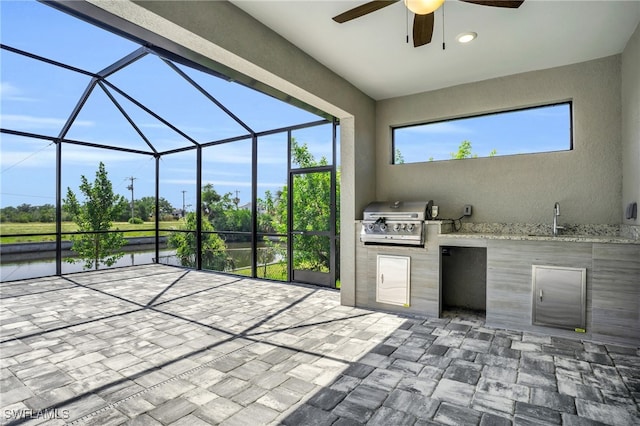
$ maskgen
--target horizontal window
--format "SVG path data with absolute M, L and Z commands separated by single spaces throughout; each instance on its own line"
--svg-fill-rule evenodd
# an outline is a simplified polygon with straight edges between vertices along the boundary
M 572 134 L 571 130 L 572 116 L 571 101 L 558 104 L 515 110 L 450 120 L 393 128 L 393 164 L 397 164 L 460 159 L 572 150 Z

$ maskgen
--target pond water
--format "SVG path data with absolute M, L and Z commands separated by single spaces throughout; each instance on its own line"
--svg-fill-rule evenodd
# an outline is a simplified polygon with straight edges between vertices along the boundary
M 0 278 L 1 282 L 56 275 L 55 252 L 40 252 L 38 253 L 24 253 L 19 255 L 3 256 L 0 263 Z M 155 248 L 146 248 L 124 253 L 126 254 L 110 268 L 150 264 L 155 262 Z M 244 268 L 251 265 L 251 251 L 249 243 L 227 243 L 227 255 L 232 258 L 235 268 Z M 175 250 L 165 249 L 159 251 L 159 263 L 168 265 L 181 266 L 175 255 Z M 62 261 L 62 273 L 66 274 L 84 271 L 83 263 L 69 263 Z M 274 254 L 266 261 L 272 262 L 281 260 L 281 256 Z M 63 259 L 70 255 L 67 253 L 63 253 Z
M 55 275 L 56 271 L 55 258 L 55 253 L 50 253 L 49 257 L 43 258 L 41 252 L 37 258 L 30 254 L 22 254 L 20 260 L 7 262 L 3 260 L 0 266 L 0 281 L 10 281 Z M 113 268 L 154 263 L 155 254 L 155 250 L 128 252 L 111 267 Z M 175 256 L 175 251 L 171 250 L 160 250 L 160 260 L 162 264 L 179 265 Z M 84 271 L 83 263 L 68 263 L 63 261 L 62 266 L 62 273 L 65 274 Z

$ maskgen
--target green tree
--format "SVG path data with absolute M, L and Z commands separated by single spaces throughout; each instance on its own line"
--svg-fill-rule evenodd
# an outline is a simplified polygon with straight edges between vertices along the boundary
M 114 212 L 115 216 L 113 220 L 121 222 L 126 222 L 131 218 L 130 202 L 123 196 L 121 196 L 118 201 L 117 206 L 114 207 Z
M 280 280 L 287 280 L 286 253 L 286 239 L 282 240 L 267 236 L 263 236 L 263 246 L 258 249 L 257 258 L 258 266 L 262 266 L 257 271 L 259 277 Z M 270 190 L 265 191 L 264 199 L 258 199 L 258 232 L 263 233 L 276 233 L 282 230 L 281 222 L 278 218 L 278 210 L 277 205 L 281 200 L 281 191 L 276 192 L 275 199 Z M 286 260 L 279 262 L 277 266 L 272 263 L 279 257 Z M 284 228 L 286 233 L 286 219 Z
M 450 154 L 452 159 L 476 158 L 478 154 L 472 154 L 472 150 L 471 141 L 465 140 L 461 142 L 458 148 L 458 151 Z
M 9 207 L 5 207 L 0 210 L 0 222 L 4 223 L 11 222 L 15 222 L 15 218 L 17 214 L 17 210 L 16 208 L 12 206 L 7 206 Z
M 161 218 L 168 215 L 172 215 L 174 208 L 169 201 L 164 198 L 165 197 L 160 197 L 159 201 L 158 201 L 160 212 L 160 218 Z M 143 197 L 142 201 L 146 200 L 146 198 L 152 198 L 155 202 L 155 198 L 151 197 Z M 155 203 L 153 210 L 155 214 Z
M 330 204 L 331 182 L 329 173 L 309 173 L 296 175 L 294 182 L 293 203 L 293 223 L 296 231 L 328 231 L 330 224 Z M 330 238 L 314 235 L 296 235 L 294 242 L 294 268 L 299 269 L 307 269 L 326 272 L 329 270 L 330 258 Z M 300 144 L 292 140 L 292 160 L 302 168 L 307 168 L 327 165 L 328 161 L 324 156 L 318 160 L 310 153 L 307 144 Z M 285 185 L 276 204 L 276 218 L 274 225 L 278 233 L 287 233 L 287 203 L 289 188 Z M 336 189 L 336 199 L 339 200 L 339 185 Z M 336 217 L 338 222 L 339 215 L 336 210 Z M 341 181 L 337 175 L 337 182 Z M 339 222 L 337 226 L 339 230 Z
M 275 224 L 276 216 L 276 204 L 277 200 L 275 200 L 273 195 L 270 190 L 266 190 L 264 200 L 258 198 L 258 231 L 264 233 L 272 233 L 276 232 Z M 277 196 L 279 200 L 279 192 Z
M 36 210 L 34 216 L 34 221 L 48 223 L 55 221 L 55 206 L 51 204 L 46 204 L 41 206 L 36 207 Z
M 213 226 L 218 231 L 251 232 L 251 211 L 246 209 L 238 209 L 230 192 L 222 195 L 218 194 L 213 185 L 209 183 L 203 186 L 202 195 L 203 215 L 206 215 Z M 228 241 L 250 241 L 250 235 L 240 235 L 228 234 L 225 239 Z
M 72 250 L 77 253 L 79 259 L 69 258 L 65 259 L 70 263 L 77 262 L 84 262 L 84 269 L 94 268 L 98 270 L 100 263 L 110 267 L 124 254 L 120 249 L 127 243 L 122 232 L 105 232 L 110 230 L 114 219 L 117 215 L 118 206 L 123 197 L 113 193 L 112 185 L 108 178 L 104 164 L 100 161 L 94 184 L 90 183 L 85 176 L 81 176 L 81 184 L 79 188 L 85 198 L 84 202 L 80 202 L 72 190 L 68 188 L 66 197 L 63 201 L 63 208 L 77 225 L 80 234 L 71 236 L 72 244 Z
M 464 139 L 458 147 L 458 151 L 454 153 L 450 153 L 452 159 L 460 159 L 473 158 L 477 158 L 479 155 L 472 153 L 472 146 L 470 141 Z M 497 155 L 497 150 L 493 148 L 488 155 L 489 157 L 493 157 Z
M 394 154 L 394 164 L 404 164 L 405 162 L 405 160 L 402 153 L 399 149 L 400 148 L 396 148 Z
M 233 269 L 233 264 L 232 260 L 228 258 L 225 243 L 217 234 L 213 233 L 214 229 L 210 222 L 203 216 L 201 221 L 202 231 L 202 267 L 206 269 L 222 271 Z M 174 232 L 169 236 L 168 243 L 169 247 L 176 249 L 176 255 L 183 266 L 192 267 L 196 267 L 196 257 L 197 253 L 196 242 L 196 216 L 195 212 L 189 212 L 184 219 L 184 224 L 181 229 L 188 232 Z

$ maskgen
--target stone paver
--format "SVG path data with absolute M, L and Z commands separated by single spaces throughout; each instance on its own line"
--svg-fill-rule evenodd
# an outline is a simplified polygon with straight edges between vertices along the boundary
M 487 327 L 481 315 L 465 312 L 447 312 L 443 318 L 416 318 L 339 306 L 339 292 L 313 287 L 261 281 L 157 265 L 147 265 L 0 284 L 3 299 L 0 315 L 0 406 L 3 424 L 18 424 L 45 416 L 51 419 L 47 424 L 118 425 L 255 425 L 264 424 L 345 426 L 366 423 L 373 425 L 531 425 L 548 424 L 585 425 L 640 425 L 640 349 Z

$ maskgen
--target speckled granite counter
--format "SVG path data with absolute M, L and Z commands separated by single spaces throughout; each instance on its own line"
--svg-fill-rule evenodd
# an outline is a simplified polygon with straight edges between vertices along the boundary
M 637 234 L 637 227 L 632 227 L 625 225 L 592 225 L 588 224 L 564 225 L 558 236 L 552 236 L 551 226 L 546 224 L 533 224 L 481 223 L 462 223 L 457 232 L 447 232 L 444 228 L 439 236 L 442 240 L 470 239 L 512 240 L 521 241 L 561 241 L 566 242 L 589 243 L 640 244 L 640 238 L 634 238 Z
M 631 239 L 617 236 L 597 235 L 560 235 L 556 237 L 548 235 L 531 235 L 476 233 L 450 233 L 440 234 L 439 237 L 442 240 L 471 239 L 513 240 L 528 241 L 557 241 L 583 243 L 604 243 L 627 244 L 636 244 L 640 245 L 640 240 Z

